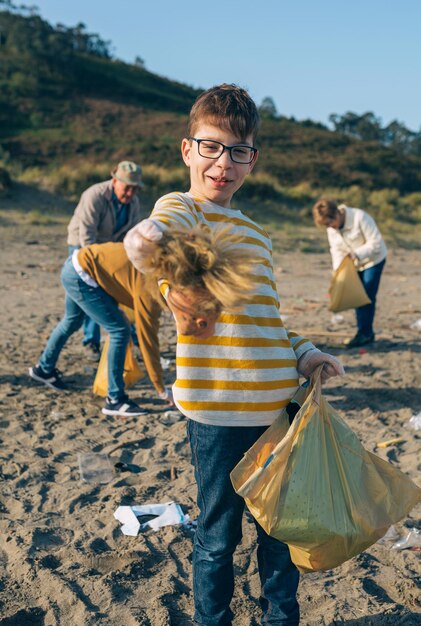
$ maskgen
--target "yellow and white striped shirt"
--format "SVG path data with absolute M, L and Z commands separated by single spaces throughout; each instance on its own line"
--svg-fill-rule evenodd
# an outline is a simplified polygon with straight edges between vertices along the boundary
M 245 246 L 252 247 L 261 263 L 256 264 L 256 290 L 251 302 L 244 307 L 240 314 L 222 313 L 217 321 L 215 334 L 206 340 L 184 335 L 178 335 L 176 360 L 177 378 L 173 387 L 174 399 L 179 410 L 189 418 L 204 423 L 223 426 L 251 426 L 271 424 L 294 394 L 298 386 L 297 359 L 308 350 L 314 347 L 312 343 L 285 329 L 279 313 L 279 300 L 274 279 L 272 257 L 272 244 L 267 232 L 240 211 L 219 206 L 209 201 L 199 200 L 187 193 L 171 193 L 158 200 L 150 217 L 164 226 L 174 224 L 184 227 L 192 227 L 198 223 L 204 223 L 210 226 L 223 223 L 232 225 L 234 231 L 242 235 Z

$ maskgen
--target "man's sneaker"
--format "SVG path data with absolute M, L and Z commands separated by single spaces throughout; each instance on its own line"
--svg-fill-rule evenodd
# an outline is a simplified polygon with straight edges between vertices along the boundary
M 360 333 L 357 333 L 354 338 L 349 341 L 346 345 L 346 348 L 350 348 L 361 347 L 373 343 L 375 339 L 375 335 L 373 333 L 369 335 L 365 335 Z
M 104 408 L 102 409 L 102 413 L 106 415 L 129 417 L 139 416 L 148 414 L 148 411 L 140 408 L 137 404 L 126 397 L 126 398 L 114 402 L 108 396 L 106 399 Z
M 84 350 L 86 358 L 91 361 L 95 362 L 99 362 L 100 358 L 100 347 L 95 344 L 91 342 L 84 344 Z
M 61 391 L 66 389 L 66 387 L 62 380 L 62 375 L 60 371 L 56 368 L 49 373 L 45 372 L 39 364 L 29 368 L 28 372 L 30 377 L 34 380 L 43 384 L 55 390 Z

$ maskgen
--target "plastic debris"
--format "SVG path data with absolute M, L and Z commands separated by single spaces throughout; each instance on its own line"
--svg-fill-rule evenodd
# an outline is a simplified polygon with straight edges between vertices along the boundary
M 189 515 L 185 515 L 182 510 L 181 506 L 172 501 L 162 504 L 154 504 L 135 506 L 119 506 L 114 513 L 114 517 L 123 524 L 120 530 L 126 535 L 133 536 L 137 536 L 140 529 L 144 530 L 150 528 L 155 531 L 164 526 L 186 524 L 191 522 Z M 154 518 L 142 524 L 136 518 L 144 515 L 155 516 Z
M 333 325 L 334 323 L 334 325 L 343 323 L 345 320 L 344 316 L 340 314 L 334 314 L 333 316 L 332 314 L 331 320 L 330 320 Z
M 78 456 L 81 478 L 84 482 L 104 484 L 110 482 L 113 478 L 113 474 L 112 469 L 108 455 L 103 453 L 91 453 L 79 453 Z
M 421 412 L 415 415 L 414 415 L 409 419 L 408 424 L 410 427 L 417 431 L 421 429 Z
M 404 537 L 395 542 L 392 546 L 392 549 L 401 550 L 411 548 L 421 548 L 421 531 L 414 528 Z
M 167 358 L 160 357 L 160 361 L 162 369 L 166 370 L 170 368 L 171 363 L 170 359 L 165 359 Z
M 176 423 L 182 420 L 183 419 L 183 415 L 177 410 L 169 410 L 171 411 L 166 411 L 161 419 L 161 423 L 165 425 L 171 425 Z
M 410 323 L 410 328 L 416 330 L 421 330 L 421 318 L 420 318 L 414 322 L 411 325 Z
M 383 543 L 387 541 L 397 541 L 400 537 L 400 536 L 395 527 L 393 525 L 389 527 L 389 528 L 383 537 L 381 537 L 378 541 L 378 543 Z
M 377 448 L 385 448 L 395 444 L 402 443 L 406 441 L 405 438 L 399 437 L 398 438 L 394 438 L 386 441 L 378 442 L 376 445 Z
M 358 350 L 358 354 L 363 355 L 368 353 L 367 349 L 363 348 L 361 348 Z

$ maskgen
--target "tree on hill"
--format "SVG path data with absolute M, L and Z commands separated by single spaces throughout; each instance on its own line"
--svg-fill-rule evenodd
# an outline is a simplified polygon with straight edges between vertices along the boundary
M 84 24 L 68 27 L 59 24 L 54 27 L 43 19 L 33 7 L 15 7 L 10 0 L 0 0 L 0 153 L 9 155 L 7 160 L 26 167 L 68 164 L 71 160 L 120 160 L 127 154 L 140 155 L 143 162 L 162 168 L 173 168 L 178 161 L 179 142 L 185 131 L 188 112 L 199 92 L 189 86 L 157 75 L 141 66 L 141 57 L 133 65 L 113 58 L 109 44 L 97 35 L 88 33 Z M 274 100 L 268 96 L 261 103 L 262 124 L 259 135 L 260 156 L 256 172 L 274 178 L 283 186 L 305 184 L 315 188 L 360 186 L 365 189 L 393 188 L 402 192 L 421 192 L 421 134 L 413 133 L 396 121 L 383 128 L 380 119 L 370 112 L 361 116 L 354 113 L 332 116 L 334 131 L 310 120 L 298 121 L 278 114 Z
M 417 133 L 408 129 L 404 124 L 396 120 L 383 127 L 381 118 L 377 117 L 373 112 L 367 112 L 361 115 L 352 112 L 348 112 L 343 115 L 333 114 L 329 116 L 329 120 L 333 125 L 335 131 L 356 139 L 366 141 L 375 141 L 385 146 L 394 148 L 405 154 L 413 154 L 421 157 L 421 132 Z
M 151 73 L 138 63 L 131 65 L 112 58 L 111 44 L 94 33 L 88 33 L 83 22 L 69 28 L 60 23 L 54 27 L 41 18 L 34 7 L 16 6 L 9 0 L 0 0 L 0 137 L 3 133 L 10 134 L 15 129 L 63 126 L 63 120 L 82 111 L 85 98 L 105 99 L 126 104 L 134 104 L 150 109 L 187 112 L 197 95 L 197 90 Z
M 421 133 L 416 133 L 410 130 L 403 124 L 395 120 L 394 120 L 382 130 L 382 142 L 385 145 L 397 148 L 401 151 L 407 154 L 413 153 L 416 154 L 421 155 L 421 151 L 418 150 L 421 145 Z
M 104 40 L 97 34 L 88 33 L 84 24 L 80 23 L 73 27 L 67 27 L 59 23 L 55 28 L 39 16 L 37 8 L 23 5 L 17 7 L 8 0 L 0 0 L 0 4 L 7 7 L 7 11 L 1 11 L 1 21 L 2 43 L 11 53 L 25 51 L 45 55 L 64 54 L 66 58 L 73 52 L 85 53 L 111 59 L 110 42 Z M 29 12 L 29 16 L 24 15 Z
M 260 114 L 262 118 L 266 117 L 273 118 L 277 118 L 278 114 L 276 105 L 272 97 L 268 96 L 263 99 L 258 109 Z
M 135 57 L 134 64 L 135 66 L 141 68 L 145 68 L 145 62 L 143 58 L 138 55 Z

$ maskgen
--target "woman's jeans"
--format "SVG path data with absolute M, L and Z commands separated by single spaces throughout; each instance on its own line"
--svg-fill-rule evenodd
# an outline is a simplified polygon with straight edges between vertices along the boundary
M 230 626 L 233 615 L 230 606 L 234 588 L 233 554 L 242 537 L 242 519 L 245 503 L 243 499 L 234 492 L 229 473 L 242 458 L 244 454 L 268 427 L 233 427 L 213 426 L 189 420 L 187 425 L 198 492 L 199 514 L 193 552 L 193 582 L 196 623 L 203 626 Z M 299 609 L 296 597 L 299 575 L 291 560 L 287 545 L 267 535 L 255 521 L 257 532 L 257 557 L 261 586 L 260 602 L 263 612 L 262 624 L 297 626 L 299 622 Z
M 93 321 L 90 317 L 85 315 L 83 322 L 83 335 L 84 333 L 83 345 L 92 344 L 99 348 L 100 344 L 100 325 Z M 69 246 L 68 251 L 70 256 L 72 255 L 73 251 L 81 248 L 78 246 Z
M 374 334 L 373 327 L 373 323 L 375 314 L 376 302 L 376 297 L 380 282 L 381 276 L 386 260 L 383 261 L 365 270 L 358 272 L 359 277 L 363 284 L 366 292 L 371 301 L 371 303 L 355 309 L 356 315 L 358 334 L 366 336 L 370 336 Z
M 115 401 L 125 398 L 125 392 L 123 376 L 125 356 L 130 334 L 130 323 L 126 316 L 119 308 L 117 302 L 100 287 L 92 287 L 85 283 L 78 275 L 73 266 L 70 256 L 63 266 L 61 277 L 66 292 L 65 299 L 65 315 L 53 331 L 40 358 L 39 363 L 43 370 L 48 373 L 54 369 L 60 353 L 70 336 L 80 329 L 86 314 L 90 316 L 94 321 L 104 327 L 109 334 L 110 338 L 108 353 L 108 394 L 111 400 Z

